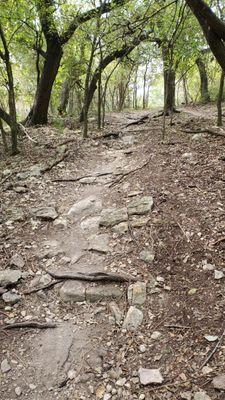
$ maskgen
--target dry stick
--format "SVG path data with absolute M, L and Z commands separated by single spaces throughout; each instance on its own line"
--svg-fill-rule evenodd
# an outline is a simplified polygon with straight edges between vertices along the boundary
M 6 330 L 24 328 L 43 329 L 52 329 L 57 327 L 57 325 L 53 323 L 40 323 L 33 321 L 28 321 L 26 322 L 16 322 L 18 323 L 7 324 L 0 329 L 1 330 Z
M 150 162 L 151 158 L 149 158 L 144 164 L 139 167 L 136 168 L 130 171 L 124 173 L 116 180 L 115 180 L 110 184 L 107 186 L 110 188 L 117 184 L 121 182 L 122 179 L 123 181 L 123 178 L 139 170 L 140 170 L 146 166 Z
M 47 273 L 56 279 L 66 279 L 77 280 L 95 282 L 101 281 L 110 282 L 123 282 L 136 281 L 136 278 L 135 278 L 131 276 L 125 276 L 117 275 L 109 273 L 100 272 L 85 274 L 86 273 L 76 272 L 71 274 L 69 273 L 60 273 L 58 274 L 48 270 L 45 270 Z
M 131 122 L 127 124 L 124 128 L 126 128 L 130 126 L 139 124 L 144 123 L 149 119 L 149 115 L 144 115 L 146 116 L 143 116 L 139 119 Z
M 180 330 L 185 329 L 185 330 L 187 329 L 191 329 L 191 327 L 187 326 L 178 325 L 174 324 L 168 324 L 164 325 L 164 326 L 171 329 L 182 329 Z
M 26 295 L 38 292 L 38 291 L 47 289 L 52 287 L 55 286 L 55 285 L 63 282 L 63 280 L 58 280 L 54 281 L 40 287 L 34 288 L 30 290 L 25 291 L 23 294 Z
M 200 367 L 201 370 L 210 360 L 221 345 L 224 337 L 225 335 L 225 328 L 221 336 L 216 345 L 210 353 L 206 358 L 205 360 Z

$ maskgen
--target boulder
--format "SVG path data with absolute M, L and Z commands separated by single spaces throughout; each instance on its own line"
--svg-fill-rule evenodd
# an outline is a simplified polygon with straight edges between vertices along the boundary
M 20 301 L 21 297 L 21 296 L 13 292 L 9 291 L 7 292 L 5 292 L 2 296 L 3 301 L 8 304 L 13 305 Z

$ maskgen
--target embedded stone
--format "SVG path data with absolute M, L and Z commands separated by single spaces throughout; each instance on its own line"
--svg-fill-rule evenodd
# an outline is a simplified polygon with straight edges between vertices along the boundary
M 140 369 L 139 367 L 139 373 L 140 383 L 143 385 L 155 384 L 159 384 L 163 383 L 163 377 L 159 369 L 146 369 L 141 367 Z
M 63 300 L 67 302 L 84 302 L 86 299 L 85 293 L 86 289 L 86 285 L 83 283 L 78 281 L 68 280 L 63 285 L 60 290 L 60 295 L 62 299 Z
M 146 283 L 144 282 L 137 282 L 129 286 L 128 291 L 128 300 L 131 305 L 143 305 L 146 299 Z
M 143 215 L 148 213 L 152 210 L 153 206 L 153 197 L 151 196 L 145 196 L 141 198 L 133 201 L 128 205 L 128 214 L 131 215 Z
M 112 227 L 128 220 L 128 216 L 126 208 L 119 209 L 115 209 L 111 208 L 109 209 L 104 209 L 101 214 L 101 218 L 99 224 L 101 226 L 108 227 Z
M 141 324 L 143 319 L 143 315 L 142 311 L 138 309 L 134 306 L 130 306 L 123 324 L 123 328 L 128 330 L 131 331 L 136 331 Z
M 88 287 L 86 291 L 86 300 L 91 303 L 109 299 L 114 298 L 112 299 L 121 298 L 123 294 L 123 290 L 118 287 L 111 285 L 102 285 L 100 286 L 96 286 Z
M 31 215 L 36 218 L 44 220 L 54 220 L 56 219 L 58 215 L 54 207 L 48 207 L 42 206 L 44 207 L 33 208 L 31 211 Z
M 0 286 L 5 287 L 11 286 L 12 285 L 18 282 L 22 277 L 22 273 L 20 270 L 16 270 L 6 269 L 1 271 L 0 272 Z

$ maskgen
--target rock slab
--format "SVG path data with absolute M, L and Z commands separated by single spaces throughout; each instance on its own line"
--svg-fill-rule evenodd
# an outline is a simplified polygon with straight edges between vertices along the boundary
M 131 305 L 143 305 L 146 299 L 146 283 L 144 282 L 137 282 L 129 286 L 128 291 L 128 300 Z
M 125 319 L 123 324 L 123 328 L 128 330 L 131 331 L 136 331 L 141 324 L 143 319 L 143 315 L 142 311 L 138 309 L 134 306 L 131 306 L 128 311 Z
M 153 201 L 153 197 L 151 196 L 145 196 L 141 198 L 133 201 L 128 205 L 128 214 L 131 215 L 143 215 L 149 213 L 152 209 L 154 203 Z
M 36 218 L 44 220 L 55 220 L 58 216 L 58 215 L 54 207 L 40 207 L 36 208 L 33 208 L 31 211 L 31 215 Z
M 159 369 L 146 369 L 141 367 L 140 369 L 139 367 L 139 374 L 140 382 L 142 385 L 157 384 L 161 384 L 163 381 L 163 377 Z
M 213 385 L 215 389 L 220 390 L 225 390 L 225 374 L 223 374 L 216 376 L 213 380 Z
M 126 208 L 117 209 L 109 208 L 110 209 L 105 209 L 102 211 L 100 220 L 99 225 L 105 227 L 112 227 L 128 220 L 128 216 Z

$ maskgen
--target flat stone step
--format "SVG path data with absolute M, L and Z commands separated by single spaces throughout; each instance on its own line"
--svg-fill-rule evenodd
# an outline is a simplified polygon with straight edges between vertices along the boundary
M 82 302 L 86 301 L 91 303 L 121 298 L 124 292 L 123 288 L 117 286 L 112 284 L 101 284 L 92 286 L 88 283 L 81 282 L 79 281 L 67 280 L 60 289 L 60 296 L 63 301 L 70 302 Z

